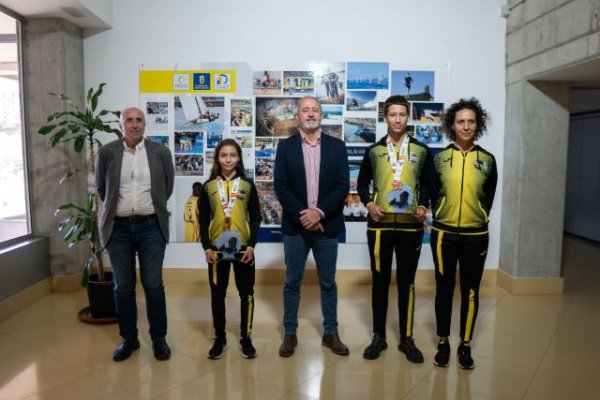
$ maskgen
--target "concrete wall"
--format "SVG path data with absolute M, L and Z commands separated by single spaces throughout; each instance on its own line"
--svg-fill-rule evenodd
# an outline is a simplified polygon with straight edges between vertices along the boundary
M 68 168 L 85 169 L 85 155 L 75 154 L 67 145 L 60 145 L 50 149 L 48 143 L 48 138 L 38 134 L 37 130 L 46 122 L 46 117 L 51 113 L 62 109 L 62 103 L 48 93 L 63 93 L 70 97 L 75 104 L 82 104 L 84 94 L 83 63 L 83 38 L 81 30 L 63 19 L 29 19 L 24 26 L 23 48 L 24 58 L 24 73 L 27 84 L 24 95 L 26 102 L 26 123 L 25 128 L 27 143 L 32 225 L 33 234 L 48 237 L 50 241 L 50 264 L 53 277 L 57 282 L 63 277 L 72 277 L 76 283 L 87 252 L 84 244 L 69 250 L 62 241 L 62 236 L 57 230 L 58 217 L 53 216 L 58 205 L 71 201 L 81 204 L 86 192 L 85 174 L 80 174 L 73 183 L 58 185 Z
M 565 189 L 565 178 L 568 138 L 570 81 L 546 81 L 545 77 L 575 65 L 592 61 L 600 57 L 600 0 L 512 0 L 508 3 L 511 10 L 507 25 L 506 48 L 506 125 L 502 206 L 500 269 L 511 277 L 560 277 Z

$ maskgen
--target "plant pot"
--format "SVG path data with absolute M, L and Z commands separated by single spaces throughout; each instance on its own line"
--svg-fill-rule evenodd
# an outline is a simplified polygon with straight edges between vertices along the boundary
M 89 311 L 93 319 L 113 318 L 116 316 L 114 295 L 113 290 L 113 279 L 112 272 L 105 272 L 105 281 L 101 283 L 98 279 L 98 274 L 90 274 L 87 289 L 89 304 Z

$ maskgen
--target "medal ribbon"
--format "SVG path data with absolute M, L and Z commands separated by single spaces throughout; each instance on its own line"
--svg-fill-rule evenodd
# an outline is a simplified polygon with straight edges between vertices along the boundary
M 408 154 L 409 135 L 405 132 L 399 151 L 399 156 L 400 157 L 396 158 L 396 154 L 394 148 L 394 142 L 389 135 L 386 141 L 386 145 L 388 153 L 391 166 L 394 172 L 394 176 L 392 185 L 394 189 L 402 188 L 401 180 L 401 176 L 402 170 Z
M 236 178 L 233 182 L 231 191 L 227 197 L 223 180 L 220 176 L 217 178 L 217 182 L 221 204 L 225 215 L 225 219 L 226 229 L 229 229 L 231 220 L 231 216 L 235 201 L 237 199 L 240 185 L 241 177 Z

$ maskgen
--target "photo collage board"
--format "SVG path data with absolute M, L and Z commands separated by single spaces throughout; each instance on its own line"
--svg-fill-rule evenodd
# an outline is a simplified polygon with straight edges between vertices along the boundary
M 146 112 L 146 137 L 170 148 L 173 153 L 176 177 L 174 195 L 170 198 L 172 241 L 181 242 L 190 241 L 185 232 L 185 206 L 192 194 L 192 185 L 196 182 L 204 182 L 209 178 L 217 143 L 224 138 L 233 138 L 241 145 L 246 176 L 254 180 L 261 201 L 262 219 L 259 242 L 281 242 L 280 226 L 282 210 L 273 189 L 273 173 L 277 144 L 296 130 L 296 109 L 299 98 L 310 95 L 319 99 L 323 109 L 322 132 L 340 139 L 346 143 L 350 169 L 350 191 L 344 211 L 347 231 L 342 241 L 349 243 L 366 243 L 366 209 L 359 199 L 356 190 L 358 173 L 366 148 L 387 134 L 387 126 L 383 118 L 383 103 L 391 95 L 403 95 L 409 102 L 409 134 L 430 147 L 434 153 L 448 144 L 440 129 L 442 111 L 449 96 L 449 73 L 446 65 L 412 70 L 389 62 L 348 61 L 311 63 L 290 66 L 252 65 L 244 63 L 204 63 L 176 69 L 144 65 L 140 66 L 140 108 Z

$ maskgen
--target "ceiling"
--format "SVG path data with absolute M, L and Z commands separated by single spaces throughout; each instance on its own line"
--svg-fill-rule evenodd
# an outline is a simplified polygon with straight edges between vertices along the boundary
M 112 3 L 110 0 L 0 0 L 0 5 L 5 7 L 26 18 L 42 18 L 53 17 L 64 18 L 80 28 L 86 29 L 109 28 L 111 16 L 110 11 Z M 103 11 L 109 10 L 108 14 Z

